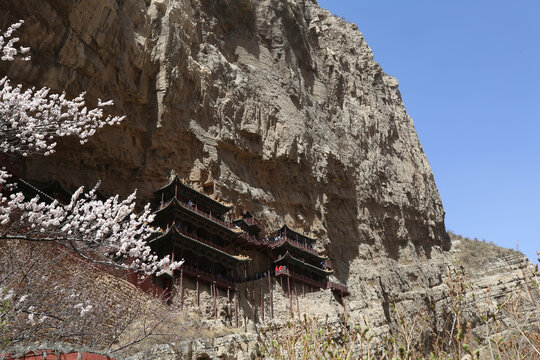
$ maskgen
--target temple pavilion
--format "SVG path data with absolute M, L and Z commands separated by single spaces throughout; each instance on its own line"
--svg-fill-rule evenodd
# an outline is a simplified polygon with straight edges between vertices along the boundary
M 233 224 L 242 229 L 244 233 L 235 240 L 234 244 L 237 248 L 246 250 L 249 249 L 256 249 L 260 251 L 266 252 L 268 249 L 266 241 L 261 236 L 262 227 L 260 223 L 254 216 L 250 211 L 244 210 L 241 217 L 237 219 L 233 220 Z
M 268 243 L 272 250 L 275 268 L 275 276 L 286 278 L 288 283 L 292 280 L 296 282 L 310 286 L 312 288 L 319 288 L 324 289 L 328 288 L 342 296 L 349 295 L 346 287 L 329 281 L 328 278 L 333 272 L 329 264 L 328 257 L 319 254 L 313 247 L 316 239 L 292 229 L 284 224 L 277 232 L 276 236 L 269 239 Z
M 169 274 L 173 279 L 182 276 L 187 276 L 195 279 L 197 283 L 197 290 L 199 281 L 209 283 L 218 287 L 233 290 L 239 274 L 238 266 L 249 261 L 248 257 L 236 254 L 232 242 L 244 232 L 240 228 L 224 220 L 224 215 L 233 207 L 220 202 L 194 189 L 172 172 L 168 183 L 154 193 L 158 204 L 153 224 L 162 229 L 149 243 L 158 256 L 170 255 L 172 261 L 184 259 L 184 265 L 173 274 Z M 159 285 L 167 286 L 167 280 L 155 278 Z

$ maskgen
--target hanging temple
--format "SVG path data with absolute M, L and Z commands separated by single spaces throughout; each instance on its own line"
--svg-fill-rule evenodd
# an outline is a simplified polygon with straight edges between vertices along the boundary
M 243 211 L 241 217 L 231 222 L 225 220 L 225 216 L 234 206 L 214 199 L 195 189 L 172 171 L 168 183 L 155 191 L 152 205 L 155 217 L 152 225 L 157 229 L 149 241 L 151 248 L 160 257 L 169 255 L 172 261 L 183 259 L 184 263 L 180 268 L 149 278 L 142 282 L 131 273 L 130 281 L 144 290 L 168 298 L 175 297 L 181 308 L 185 306 L 189 293 L 191 305 L 201 306 L 201 291 L 203 286 L 209 288 L 213 302 L 213 316 L 218 317 L 217 297 L 226 295 L 228 305 L 234 300 L 234 324 L 238 326 L 238 299 L 242 294 L 241 287 L 246 298 L 251 285 L 251 299 L 254 305 L 253 315 L 264 321 L 265 304 L 271 308 L 266 310 L 273 319 L 274 315 L 273 283 L 277 281 L 290 301 L 290 312 L 294 311 L 293 298 L 300 286 L 302 293 L 328 289 L 344 304 L 343 298 L 349 294 L 347 286 L 328 280 L 333 271 L 329 259 L 316 251 L 313 247 L 315 239 L 284 225 L 268 237 L 261 236 L 262 224 L 247 210 Z M 56 181 L 40 188 L 22 179 L 18 179 L 18 186 L 24 193 L 32 196 L 38 194 L 45 200 L 57 200 L 68 204 L 71 194 Z M 258 282 L 259 291 L 254 286 Z

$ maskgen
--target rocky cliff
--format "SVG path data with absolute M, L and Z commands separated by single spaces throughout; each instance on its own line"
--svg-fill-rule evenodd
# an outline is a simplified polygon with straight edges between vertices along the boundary
M 208 193 L 256 213 L 270 232 L 285 222 L 320 239 L 316 246 L 331 257 L 338 279 L 349 286 L 352 294 L 346 308 L 355 321 L 368 323 L 375 333 L 385 333 L 392 322 L 390 302 L 398 302 L 407 308 L 427 307 L 444 296 L 443 275 L 447 268 L 446 251 L 451 247 L 444 225 L 444 212 L 428 161 L 419 142 L 413 124 L 402 103 L 397 80 L 383 72 L 356 26 L 331 15 L 313 0 L 43 0 L 38 7 L 33 0 L 0 0 L 0 24 L 2 28 L 19 19 L 26 20 L 20 34 L 21 43 L 32 48 L 32 62 L 0 64 L 0 74 L 29 86 L 48 86 L 73 96 L 85 90 L 91 103 L 99 98 L 115 100 L 114 113 L 128 115 L 122 126 L 105 128 L 83 147 L 71 139 L 63 140 L 55 156 L 28 158 L 24 164 L 24 176 L 38 182 L 59 179 L 66 187 L 90 186 L 101 179 L 104 192 L 126 194 L 138 187 L 141 199 L 148 198 L 152 190 L 163 184 L 170 169 L 189 178 Z

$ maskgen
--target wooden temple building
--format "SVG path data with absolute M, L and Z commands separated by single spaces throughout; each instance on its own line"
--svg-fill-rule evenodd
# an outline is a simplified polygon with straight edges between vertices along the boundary
M 312 289 L 330 289 L 341 297 L 349 295 L 347 287 L 327 280 L 333 272 L 327 257 L 318 253 L 312 246 L 317 240 L 283 225 L 273 236 L 261 238 L 262 224 L 248 211 L 243 211 L 241 217 L 231 222 L 223 220 L 225 216 L 233 207 L 216 200 L 197 190 L 172 173 L 168 183 L 156 191 L 156 207 L 154 225 L 162 229 L 161 233 L 151 240 L 151 245 L 158 256 L 170 255 L 172 259 L 185 259 L 182 268 L 169 275 L 174 278 L 190 277 L 196 280 L 198 290 L 200 281 L 208 283 L 215 287 L 231 291 L 236 290 L 238 284 L 270 277 L 286 279 L 288 284 L 292 281 Z M 164 284 L 168 282 L 156 279 L 157 283 Z
M 263 226 L 250 211 L 244 210 L 239 218 L 231 222 L 226 220 L 226 215 L 232 210 L 233 206 L 211 198 L 171 172 L 168 183 L 155 191 L 152 206 L 155 216 L 152 224 L 157 230 L 148 243 L 159 257 L 169 255 L 172 261 L 183 259 L 184 263 L 180 268 L 152 278 L 153 286 L 178 300 L 180 307 L 184 306 L 185 297 L 188 292 L 195 295 L 191 302 L 199 307 L 201 290 L 208 289 L 213 299 L 213 313 L 218 316 L 218 296 L 226 294 L 228 303 L 234 302 L 235 323 L 238 327 L 238 296 L 243 295 L 247 299 L 249 293 L 254 304 L 254 314 L 259 307 L 263 321 L 265 301 L 273 318 L 273 283 L 278 281 L 283 291 L 291 300 L 290 308 L 293 312 L 292 298 L 300 286 L 302 294 L 329 288 L 340 301 L 349 294 L 346 286 L 330 281 L 329 277 L 333 272 L 328 258 L 313 248 L 316 239 L 283 225 L 272 236 L 262 237 Z M 39 188 L 27 182 L 20 183 L 26 192 L 39 195 L 46 199 L 57 199 L 64 203 L 69 201 L 71 194 L 56 181 Z M 264 300 L 262 282 L 269 284 Z M 259 291 L 253 285 L 258 281 Z
M 172 261 L 184 259 L 182 267 L 174 272 L 155 278 L 154 281 L 165 289 L 171 290 L 170 285 L 175 279 L 179 279 L 181 302 L 183 307 L 184 277 L 189 277 L 195 280 L 197 295 L 197 305 L 199 305 L 199 288 L 201 281 L 210 285 L 213 293 L 217 294 L 218 288 L 224 289 L 230 294 L 230 290 L 236 290 L 236 284 L 241 273 L 241 265 L 250 261 L 249 257 L 239 254 L 235 254 L 234 240 L 244 232 L 231 223 L 224 221 L 223 217 L 232 207 L 217 201 L 194 189 L 185 183 L 177 176 L 173 174 L 167 184 L 155 192 L 157 208 L 153 224 L 162 230 L 150 241 L 150 245 L 159 257 L 170 255 Z

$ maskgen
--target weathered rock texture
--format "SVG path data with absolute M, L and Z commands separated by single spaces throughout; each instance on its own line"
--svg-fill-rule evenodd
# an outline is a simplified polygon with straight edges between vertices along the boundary
M 32 47 L 32 62 L 0 64 L 0 73 L 28 85 L 49 87 L 74 95 L 86 90 L 91 101 L 98 98 L 115 100 L 114 114 L 126 114 L 128 118 L 121 126 L 105 128 L 84 147 L 69 139 L 62 141 L 56 155 L 47 158 L 35 157 L 25 161 L 25 176 L 38 182 L 59 179 L 67 186 L 92 185 L 101 178 L 104 192 L 127 194 L 137 187 L 143 199 L 164 182 L 170 168 L 189 178 L 210 193 L 258 214 L 270 232 L 284 222 L 319 237 L 318 249 L 330 255 L 338 279 L 348 285 L 352 294 L 347 303 L 349 313 L 357 322 L 367 322 L 375 333 L 385 333 L 393 321 L 389 305 L 393 300 L 413 309 L 444 298 L 443 274 L 447 271 L 446 251 L 451 247 L 444 225 L 444 212 L 429 164 L 419 142 L 413 124 L 402 103 L 397 80 L 383 72 L 356 26 L 335 17 L 311 0 L 43 0 L 38 7 L 33 0 L 0 0 L 0 27 L 24 18 L 25 24 L 20 33 L 21 43 Z

